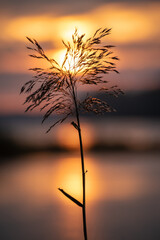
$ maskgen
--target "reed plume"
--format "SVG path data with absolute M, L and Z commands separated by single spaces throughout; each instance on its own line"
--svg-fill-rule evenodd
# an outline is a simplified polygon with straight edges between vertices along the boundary
M 108 102 L 95 97 L 89 96 L 82 100 L 78 98 L 78 89 L 80 85 L 96 85 L 99 91 L 103 91 L 106 95 L 110 94 L 116 97 L 123 92 L 116 86 L 109 88 L 104 85 L 108 83 L 104 76 L 110 72 L 114 71 L 114 72 L 118 73 L 115 62 L 120 59 L 116 56 L 114 56 L 111 50 L 114 46 L 110 45 L 102 45 L 102 39 L 111 33 L 111 29 L 106 28 L 102 29 L 100 28 L 95 32 L 93 36 L 85 40 L 84 41 L 85 34 L 79 36 L 77 28 L 72 36 L 72 42 L 65 42 L 62 40 L 63 45 L 66 49 L 66 53 L 62 64 L 60 64 L 54 59 L 48 57 L 43 49 L 37 41 L 28 37 L 27 38 L 30 44 L 28 48 L 31 52 L 30 57 L 34 58 L 43 59 L 49 63 L 49 67 L 45 69 L 39 68 L 30 68 L 34 73 L 33 79 L 25 83 L 20 92 L 28 94 L 24 103 L 28 105 L 25 111 L 31 111 L 39 106 L 41 112 L 45 110 L 42 122 L 44 122 L 47 118 L 53 114 L 58 115 L 59 119 L 52 124 L 47 131 L 48 132 L 56 125 L 66 120 L 70 115 L 74 115 L 76 120 L 71 123 L 78 133 L 79 138 L 82 172 L 82 176 L 83 196 L 82 203 L 60 188 L 59 189 L 64 195 L 77 205 L 82 208 L 83 224 L 84 239 L 87 240 L 86 208 L 85 178 L 86 172 L 84 162 L 84 157 L 79 113 L 81 112 L 93 112 L 97 114 L 101 114 L 107 112 L 116 111 L 108 103 Z

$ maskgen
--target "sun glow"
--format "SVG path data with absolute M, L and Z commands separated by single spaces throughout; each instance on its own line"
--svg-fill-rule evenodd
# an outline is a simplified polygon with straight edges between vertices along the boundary
M 64 123 L 63 128 L 59 127 L 57 133 L 57 137 L 59 144 L 65 148 L 70 149 L 79 149 L 79 141 L 77 132 L 71 124 L 65 124 Z M 93 144 L 94 143 L 93 140 L 94 139 L 93 134 L 93 130 L 88 124 L 84 123 L 82 123 L 82 137 L 85 149 L 89 149 Z
M 79 35 L 81 35 L 85 33 L 87 34 L 87 36 L 91 35 L 95 29 L 93 25 L 94 24 L 89 23 L 89 21 L 85 20 L 84 22 L 81 17 L 75 16 L 77 17 L 66 17 L 60 21 L 59 25 L 59 29 L 61 29 L 60 33 L 60 37 L 65 41 L 71 40 L 75 29 L 76 27 L 78 30 Z
M 55 39 L 54 34 L 51 30 L 53 26 L 54 19 L 50 17 L 50 18 L 46 16 L 37 16 L 35 17 L 21 17 L 13 19 L 9 22 L 5 31 L 6 31 L 6 35 L 7 35 L 13 38 L 11 39 L 16 39 L 24 41 L 24 37 L 27 35 L 31 37 L 33 36 L 34 38 L 39 39 L 42 41 L 46 41 L 49 39 Z
M 160 3 L 148 3 L 145 9 L 143 4 L 134 4 L 132 7 L 127 4 L 117 4 L 107 4 L 101 5 L 97 8 L 82 14 L 69 15 L 65 16 L 37 15 L 25 16 L 1 19 L 1 34 L 0 39 L 2 46 L 5 50 L 5 55 L 1 54 L 2 61 L 0 67 L 0 72 L 8 72 L 12 73 L 27 72 L 31 65 L 37 68 L 37 61 L 28 58 L 24 46 L 25 36 L 36 39 L 44 49 L 46 53 L 49 51 L 56 61 L 56 54 L 61 63 L 62 63 L 66 51 L 62 49 L 62 42 L 58 40 L 62 39 L 65 41 L 71 41 L 75 29 L 76 27 L 80 35 L 86 33 L 85 39 L 94 33 L 95 29 L 102 27 L 112 27 L 112 34 L 108 38 L 109 43 L 112 42 L 114 46 L 119 46 L 116 51 L 122 51 L 117 53 L 121 57 L 121 61 L 119 63 L 119 69 L 133 69 L 152 68 L 159 68 L 159 57 L 156 45 L 158 41 L 160 34 L 159 28 L 157 28 L 157 22 L 159 22 L 159 15 Z M 129 48 L 120 48 L 120 44 L 134 44 Z M 13 43 L 11 46 L 14 51 L 7 51 L 9 42 Z M 155 43 L 155 48 L 151 47 L 145 48 L 145 43 L 150 43 L 152 47 Z M 137 43 L 144 43 L 142 48 L 136 47 Z
M 66 53 L 66 49 L 62 49 L 57 51 L 53 54 L 53 57 L 63 69 L 63 70 L 72 72 L 73 73 L 74 71 L 78 71 L 79 70 L 78 63 L 79 59 L 77 56 L 74 60 L 74 57 L 70 54 L 68 54 L 68 57 L 64 65 L 63 64 L 65 57 Z
M 58 186 L 55 186 L 61 188 L 69 194 L 74 197 L 81 202 L 82 198 L 82 184 L 81 165 L 81 161 L 80 157 L 71 157 L 63 160 L 59 162 L 59 167 L 57 172 L 56 173 L 56 181 L 55 181 Z M 98 186 L 95 184 L 96 180 L 96 175 L 93 173 L 95 172 L 94 167 L 90 159 L 86 158 L 86 163 L 85 165 L 86 169 L 89 169 L 89 172 L 86 173 L 86 186 L 87 200 L 90 200 L 95 199 L 95 195 L 96 195 L 98 190 L 97 189 Z M 63 199 L 66 203 L 66 199 L 61 193 L 60 195 L 63 202 Z M 68 204 L 74 204 L 69 200 L 67 200 Z

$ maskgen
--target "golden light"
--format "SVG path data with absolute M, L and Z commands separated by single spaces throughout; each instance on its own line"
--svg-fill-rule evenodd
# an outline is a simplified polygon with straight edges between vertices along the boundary
M 73 16 L 75 17 L 50 17 L 46 15 L 41 15 L 34 17 L 35 16 L 23 17 L 13 18 L 12 20 L 8 20 L 4 21 L 3 32 L 5 33 L 0 38 L 6 38 L 6 40 L 11 40 L 15 39 L 23 41 L 26 35 L 32 38 L 32 37 L 36 39 L 38 41 L 47 41 L 51 40 L 55 43 L 56 41 L 56 45 L 60 46 L 61 42 L 58 40 L 62 39 L 66 41 L 71 40 L 71 39 L 76 27 L 78 30 L 79 34 L 82 34 L 87 33 L 87 35 L 91 34 L 91 30 L 94 30 L 93 25 L 89 24 L 88 21 L 83 21 L 81 17 Z
M 77 15 L 60 17 L 56 17 L 45 15 L 22 17 L 13 18 L 9 19 L 3 19 L 2 33 L 0 37 L 2 39 L 4 38 L 8 41 L 12 41 L 15 39 L 24 41 L 24 37 L 27 35 L 35 38 L 39 41 L 45 41 L 51 40 L 56 41 L 60 39 L 68 40 L 70 41 L 76 27 L 80 35 L 85 33 L 89 36 L 92 35 L 95 30 L 100 27 L 110 27 L 113 29 L 111 37 L 115 42 L 136 42 L 159 36 L 159 30 L 156 26 L 156 23 L 160 21 L 159 16 L 160 3 L 154 3 L 148 4 L 145 9 L 143 4 L 130 6 L 126 4 L 121 4 L 115 3 L 113 4 L 108 4 L 100 5 L 100 7 L 86 13 Z
M 86 174 L 86 194 L 87 202 L 91 203 L 96 201 L 105 200 L 111 201 L 115 200 L 122 201 L 128 199 L 133 199 L 141 196 L 146 193 L 147 187 L 147 179 L 143 179 L 143 177 L 139 174 L 135 176 L 137 169 L 133 168 L 132 170 L 130 165 L 125 166 L 125 165 L 118 164 L 118 165 L 112 162 L 107 162 L 95 161 L 94 157 L 90 158 L 85 156 L 85 167 L 88 171 Z M 80 201 L 82 200 L 82 190 L 81 167 L 81 161 L 80 156 L 72 157 L 70 158 L 65 156 L 65 158 L 60 160 L 58 163 L 56 174 L 54 172 L 54 188 L 61 188 L 75 198 Z M 66 203 L 66 197 L 58 192 L 58 199 L 60 197 L 63 202 Z M 68 198 L 67 204 L 74 205 Z
M 10 18 L 1 16 L 1 33 L 0 40 L 5 49 L 8 43 L 10 42 L 14 43 L 14 52 L 10 51 L 6 51 L 5 56 L 3 53 L 0 68 L 0 72 L 27 72 L 29 67 L 37 65 L 33 63 L 36 63 L 27 57 L 28 52 L 25 49 L 25 36 L 29 36 L 31 38 L 35 38 L 44 48 L 44 50 L 52 52 L 50 56 L 52 57 L 54 52 L 62 63 L 64 54 L 63 46 L 61 40 L 70 41 L 76 27 L 78 30 L 79 34 L 87 33 L 87 37 L 92 35 L 97 28 L 102 27 L 112 27 L 112 34 L 106 38 L 106 43 L 112 44 L 118 46 L 122 44 L 127 45 L 132 44 L 136 47 L 122 48 L 121 52 L 116 54 L 122 59 L 119 63 L 120 68 L 131 69 L 154 67 L 159 67 L 159 57 L 156 42 L 157 44 L 160 34 L 157 24 L 160 20 L 159 13 L 160 7 L 159 3 L 154 2 L 147 4 L 144 8 L 144 4 L 133 4 L 132 6 L 125 3 L 113 3 L 101 5 L 93 9 L 82 14 L 78 14 L 70 16 L 65 16 L 61 17 L 45 15 L 14 17 Z M 50 49 L 46 50 L 43 44 L 44 41 L 53 43 L 55 49 Z M 152 47 L 146 48 L 147 47 L 141 48 L 135 46 L 139 44 L 143 43 L 143 46 L 150 42 Z M 153 44 L 155 44 L 155 48 L 153 50 Z M 119 47 L 115 49 L 118 51 Z M 139 57 L 137 59 L 137 53 Z
M 150 3 L 145 9 L 143 4 L 137 5 L 136 4 L 131 7 L 130 5 L 119 3 L 112 3 L 110 4 L 106 4 L 102 5 L 98 8 L 95 9 L 88 14 L 87 13 L 84 17 L 90 18 L 90 20 L 94 24 L 95 28 L 102 27 L 112 27 L 112 34 L 108 37 L 112 42 L 119 43 L 127 43 L 147 41 L 150 39 L 152 39 L 160 34 L 157 30 L 156 26 L 160 19 L 158 12 L 160 8 L 160 3 Z
M 67 70 L 65 71 L 71 70 L 69 71 L 73 73 L 75 69 L 76 72 L 77 70 L 78 72 L 79 68 L 77 65 L 79 60 L 77 56 L 76 59 L 72 58 L 74 57 L 69 54 L 68 55 L 68 56 L 68 57 L 63 67 L 63 70 Z M 65 58 L 66 52 L 66 48 L 64 49 L 60 49 L 62 50 L 54 51 L 56 52 L 52 54 L 52 57 L 57 61 L 60 66 L 62 66 L 63 62 Z
M 72 17 L 67 17 L 61 18 L 58 25 L 60 30 L 60 37 L 65 41 L 70 41 L 75 30 L 75 28 L 77 28 L 79 35 L 86 34 L 88 35 L 86 36 L 90 36 L 93 32 L 95 30 L 93 24 L 91 24 L 89 20 L 86 19 L 84 20 L 83 21 L 81 16 L 74 16 Z
M 71 193 L 76 197 L 80 199 L 81 197 L 82 199 L 82 190 L 81 175 L 80 173 L 69 173 L 69 171 L 67 176 L 66 174 L 65 180 L 64 184 L 63 182 L 64 189 L 68 189 L 67 191 Z M 74 161 L 77 161 L 81 159 L 79 159 L 74 159 Z
M 66 50 L 64 49 L 59 49 L 61 50 L 54 51 L 52 55 L 53 58 L 57 61 L 60 66 L 62 65 L 66 52 Z
M 139 12 L 135 12 L 135 10 L 131 10 L 128 12 L 124 10 L 125 11 L 119 12 L 120 11 L 114 12 L 114 13 L 112 17 L 112 22 L 110 22 L 114 30 L 112 33 L 112 37 L 113 41 L 117 41 L 117 36 L 119 42 L 132 42 L 133 40 L 137 42 L 142 41 L 147 38 L 150 37 L 150 32 L 148 31 L 148 27 L 149 29 L 151 28 L 151 24 L 149 20 L 149 19 L 144 16 Z M 143 32 L 142 30 L 143 28 Z
M 65 58 L 66 53 L 66 49 L 61 49 L 63 50 L 59 50 L 54 53 L 56 54 L 53 54 L 53 58 L 57 61 L 60 66 L 62 66 L 63 62 Z M 68 58 L 66 62 L 67 63 L 65 63 L 63 68 L 66 70 L 72 70 L 74 67 L 74 63 L 72 58 L 69 54 L 68 56 Z
M 59 185 L 55 187 L 57 187 L 61 188 L 69 194 L 74 197 L 81 202 L 82 198 L 82 186 L 81 165 L 81 161 L 80 157 L 76 157 L 66 158 L 65 156 L 64 160 L 61 160 L 57 169 L 55 177 L 55 183 Z M 89 170 L 86 174 L 86 191 L 87 195 L 86 196 L 87 200 L 91 201 L 95 199 L 98 192 L 96 181 L 96 177 L 94 168 L 94 164 L 92 164 L 92 161 L 88 158 L 86 158 L 86 163 L 85 165 L 86 169 L 90 169 Z M 66 197 L 58 192 L 58 193 L 61 197 L 62 201 L 66 202 Z M 67 200 L 68 204 L 74 204 L 69 200 Z
M 60 145 L 65 148 L 70 149 L 79 149 L 79 142 L 77 130 L 70 124 L 63 124 L 63 127 L 59 127 L 57 131 L 57 138 Z M 82 137 L 84 148 L 84 149 L 88 149 L 93 145 L 94 141 L 93 132 L 92 128 L 86 123 L 82 123 Z
M 55 31 L 57 30 L 56 27 L 53 28 L 53 26 L 55 26 L 53 23 L 54 22 L 54 18 L 49 17 L 45 16 L 39 16 L 35 17 L 21 17 L 13 19 L 9 22 L 8 23 L 6 27 L 6 35 L 10 36 L 13 39 L 18 39 L 24 41 L 26 35 L 32 38 L 32 37 L 38 40 L 43 41 L 47 41 L 50 39 L 55 39 Z

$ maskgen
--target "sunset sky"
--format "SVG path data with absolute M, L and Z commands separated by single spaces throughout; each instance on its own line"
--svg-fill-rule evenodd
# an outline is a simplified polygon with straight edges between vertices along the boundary
M 80 33 L 86 33 L 86 37 L 92 35 L 98 27 L 103 27 L 112 28 L 112 34 L 105 40 L 107 44 L 112 44 L 116 45 L 115 52 L 120 58 L 117 67 L 121 74 L 111 74 L 107 76 L 109 81 L 113 81 L 126 91 L 129 90 L 154 90 L 160 88 L 159 72 L 160 60 L 160 30 L 159 26 L 160 18 L 160 1 L 117 1 L 93 0 L 87 1 L 83 0 L 79 1 L 65 0 L 48 0 L 44 1 L 40 0 L 29 0 L 24 2 L 19 0 L 7 0 L 0 3 L 0 26 L 1 30 L 0 43 L 0 113 L 22 113 L 25 106 L 21 106 L 23 101 L 19 94 L 20 89 L 24 82 L 30 79 L 30 74 L 28 68 L 35 66 L 36 67 L 40 65 L 39 60 L 32 59 L 28 57 L 28 51 L 25 47 L 27 43 L 25 36 L 35 38 L 42 46 L 50 57 L 54 57 L 57 61 L 61 61 L 64 51 L 61 39 L 70 40 L 76 26 Z
M 82 187 L 86 192 L 86 205 L 87 227 L 89 239 L 112 240 L 128 239 L 133 240 L 159 240 L 160 232 L 159 224 L 160 218 L 158 211 L 160 207 L 160 110 L 159 106 L 160 94 L 160 0 L 1 0 L 0 5 L 0 165 L 0 230 L 0 240 L 24 240 L 28 239 L 41 240 L 68 240 L 83 239 L 83 233 L 85 202 Z M 46 78 L 46 86 L 37 94 L 37 99 L 43 99 L 41 104 L 36 107 L 37 100 L 33 106 L 34 110 L 25 113 L 26 108 L 33 103 L 29 102 L 30 98 L 25 102 L 27 94 L 19 94 L 23 85 L 34 77 L 33 68 L 49 68 L 51 62 L 29 57 L 33 52 L 26 47 L 31 45 L 32 39 L 36 39 L 49 59 L 54 59 L 61 65 L 64 59 L 66 49 L 61 40 L 72 42 L 72 36 L 77 28 L 79 34 L 85 34 L 84 40 L 93 36 L 96 30 L 102 28 L 111 28 L 111 34 L 102 39 L 102 45 L 114 45 L 113 52 L 120 60 L 116 62 L 116 69 L 120 74 L 113 71 L 103 75 L 106 85 L 86 84 L 80 85 L 84 79 L 73 53 L 71 64 L 61 66 L 64 71 L 70 65 L 73 78 L 69 79 L 70 87 L 66 90 L 73 96 L 63 95 L 55 86 L 55 92 L 45 98 L 45 93 L 51 85 Z M 66 192 L 82 203 L 83 210 L 63 195 Z M 112 91 L 113 95 L 117 84 L 120 97 L 114 98 L 105 88 L 113 86 Z M 86 68 L 92 65 L 82 64 L 84 60 L 79 62 Z M 33 90 L 41 86 L 39 81 Z M 75 76 L 78 76 L 81 81 L 76 82 Z M 64 77 L 64 86 L 68 85 Z M 90 63 L 94 55 L 90 55 Z M 113 58 L 108 64 L 112 65 Z M 78 53 L 78 57 L 85 56 Z M 74 75 L 78 68 L 78 74 Z M 104 91 L 98 91 L 100 87 Z M 47 99 L 51 105 L 47 105 Z M 83 211 L 83 223 L 81 215 Z M 95 74 L 98 69 L 94 68 Z

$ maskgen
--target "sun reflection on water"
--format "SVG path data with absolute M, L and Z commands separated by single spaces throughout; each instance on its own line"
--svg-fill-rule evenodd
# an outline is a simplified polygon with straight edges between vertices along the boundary
M 56 176 L 56 184 L 65 191 L 74 197 L 81 201 L 82 197 L 82 185 L 81 166 L 81 162 L 80 157 L 73 157 L 69 158 L 70 157 L 66 158 L 60 162 L 59 161 L 58 170 Z M 90 159 L 86 158 L 86 170 L 89 169 L 89 174 L 87 171 L 86 176 L 86 186 L 87 200 L 95 199 L 94 198 L 94 197 L 96 190 L 96 185 L 93 186 L 92 182 L 95 182 L 96 176 L 94 173 L 95 172 L 94 167 L 93 163 L 92 165 Z M 65 201 L 66 201 L 65 197 L 61 195 L 61 198 Z
M 0 184 L 1 189 L 0 193 L 0 203 L 23 202 L 23 204 L 30 204 L 38 206 L 47 203 L 48 201 L 55 202 L 61 205 L 66 204 L 73 205 L 73 203 L 58 191 L 59 187 L 63 189 L 68 193 L 81 202 L 82 198 L 81 162 L 79 155 L 75 154 L 70 156 L 65 154 L 66 155 L 38 155 L 32 156 L 32 160 L 24 162 L 20 164 L 11 165 L 8 169 L 4 169 L 1 173 L 1 179 L 3 180 Z M 152 186 L 148 173 L 150 170 L 150 164 L 152 167 L 152 162 L 145 166 L 140 162 L 133 162 L 123 161 L 126 159 L 121 159 L 121 156 L 113 157 L 119 159 L 119 161 L 114 161 L 111 156 L 107 156 L 108 162 L 103 155 L 103 159 L 97 155 L 88 157 L 85 153 L 85 166 L 88 171 L 86 174 L 86 198 L 88 204 L 92 202 L 94 203 L 98 201 L 126 201 L 139 198 L 146 196 L 150 192 L 155 191 L 156 185 Z M 157 161 L 158 166 L 159 162 Z

